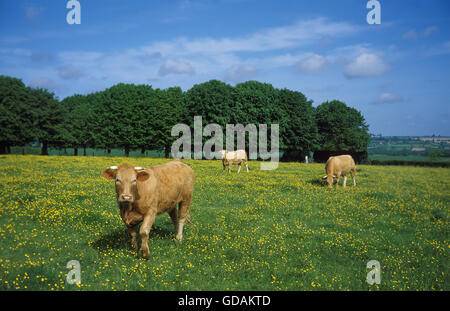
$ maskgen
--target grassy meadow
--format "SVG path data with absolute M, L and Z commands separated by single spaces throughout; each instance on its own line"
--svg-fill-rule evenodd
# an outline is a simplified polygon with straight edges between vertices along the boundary
M 249 162 L 250 173 L 236 174 L 236 165 L 232 174 L 222 171 L 221 161 L 183 160 L 195 170 L 196 181 L 191 211 L 192 225 L 186 224 L 183 243 L 175 242 L 173 225 L 167 213 L 157 217 L 149 238 L 150 260 L 145 260 L 131 250 L 127 233 L 115 202 L 114 183 L 103 178 L 100 173 L 105 167 L 126 162 L 141 166 L 165 163 L 168 159 L 9 155 L 0 158 L 0 290 L 450 290 L 449 268 L 449 226 L 450 172 L 448 168 L 437 168 L 398 166 L 358 166 L 357 187 L 328 189 L 320 179 L 324 174 L 324 164 L 281 163 L 275 171 L 260 171 L 258 162 Z M 381 267 L 381 285 L 369 285 L 366 281 L 369 260 L 379 260 Z M 81 265 L 81 283 L 72 285 L 66 282 L 69 260 L 78 260 Z

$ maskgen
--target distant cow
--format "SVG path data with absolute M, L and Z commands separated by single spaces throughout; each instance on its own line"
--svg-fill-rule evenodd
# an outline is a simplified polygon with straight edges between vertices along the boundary
M 227 165 L 228 167 L 228 172 L 231 172 L 231 165 L 235 164 L 239 165 L 238 172 L 239 173 L 240 173 L 242 161 L 246 167 L 246 169 L 248 174 L 248 158 L 245 150 L 230 151 L 224 150 L 222 150 L 218 152 L 220 153 L 222 157 L 223 168 L 224 170 Z
M 139 232 L 142 240 L 141 251 L 144 258 L 149 259 L 150 255 L 148 247 L 148 241 L 149 233 L 156 216 L 167 211 L 174 224 L 176 232 L 176 238 L 181 242 L 183 235 L 183 229 L 186 218 L 190 223 L 189 210 L 194 188 L 194 171 L 187 165 L 177 160 L 165 164 L 144 168 L 126 164 L 109 167 L 101 173 L 107 179 L 115 179 L 116 194 L 121 216 L 131 236 L 131 242 L 134 249 L 137 250 L 136 236 L 138 224 L 143 222 Z M 177 211 L 177 204 L 179 207 Z
M 336 181 L 336 185 L 339 181 L 339 177 L 342 175 L 344 179 L 343 187 L 346 187 L 347 178 L 346 174 L 349 173 L 351 174 L 353 181 L 353 186 L 356 186 L 356 178 L 355 180 L 356 167 L 355 163 L 351 155 L 342 155 L 338 156 L 334 156 L 330 157 L 326 163 L 325 169 L 327 175 L 322 178 L 326 179 L 329 187 L 333 187 L 334 181 Z

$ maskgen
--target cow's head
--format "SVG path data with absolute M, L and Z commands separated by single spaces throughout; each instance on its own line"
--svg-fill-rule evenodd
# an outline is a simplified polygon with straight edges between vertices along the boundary
M 326 175 L 322 177 L 322 180 L 327 180 L 328 186 L 330 186 L 331 187 L 335 181 L 338 181 L 338 179 L 336 175 Z
M 102 174 L 106 179 L 115 179 L 115 184 L 118 204 L 133 203 L 138 196 L 137 185 L 137 181 L 146 181 L 149 177 L 149 173 L 145 171 L 145 168 L 141 167 L 135 167 L 129 164 L 123 164 L 119 166 L 112 166 L 103 171 Z
M 221 150 L 217 152 L 221 155 L 222 159 L 224 158 L 227 151 L 225 150 Z

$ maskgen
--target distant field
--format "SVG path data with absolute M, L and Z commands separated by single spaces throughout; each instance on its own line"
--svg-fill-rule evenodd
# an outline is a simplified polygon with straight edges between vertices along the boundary
M 411 161 L 420 161 L 429 162 L 431 161 L 430 157 L 424 156 L 418 156 L 414 155 L 402 156 L 385 155 L 381 154 L 373 154 L 369 155 L 369 160 L 390 160 Z M 450 157 L 441 157 L 436 160 L 433 161 L 437 162 L 445 162 L 450 163 Z
M 130 249 L 129 240 L 115 201 L 113 183 L 101 177 L 101 171 L 107 166 L 128 162 L 142 166 L 166 163 L 168 159 L 53 156 L 19 156 L 9 155 L 0 157 L 0 290 L 324 290 L 450 290 L 449 271 L 449 210 L 450 169 L 394 166 L 358 166 L 357 187 L 328 189 L 320 179 L 324 174 L 324 164 L 281 163 L 276 171 L 260 171 L 258 162 L 250 162 L 250 173 L 223 173 L 220 161 L 185 160 L 194 170 L 197 177 L 191 209 L 192 225 L 186 224 L 183 244 L 175 243 L 173 226 L 167 214 L 158 216 L 149 238 L 150 260 L 144 260 Z M 81 285 L 66 284 L 67 262 L 75 259 L 81 263 Z M 368 285 L 366 263 L 377 259 L 381 265 L 381 285 Z

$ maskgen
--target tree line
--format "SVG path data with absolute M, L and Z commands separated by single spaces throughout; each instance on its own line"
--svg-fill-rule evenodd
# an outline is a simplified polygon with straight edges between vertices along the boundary
M 86 148 L 104 148 L 109 154 L 112 148 L 123 148 L 127 157 L 131 150 L 140 149 L 143 154 L 147 150 L 164 150 L 165 156 L 169 158 L 172 142 L 178 138 L 171 136 L 171 129 L 175 124 L 184 123 L 193 127 L 194 116 L 202 116 L 203 124 L 217 124 L 225 128 L 227 124 L 279 124 L 279 147 L 282 152 L 282 160 L 302 160 L 313 152 L 315 161 L 324 161 L 331 154 L 352 153 L 358 162 L 367 157 L 367 149 L 369 142 L 368 126 L 360 112 L 340 101 L 336 100 L 325 102 L 316 107 L 301 92 L 274 88 L 271 84 L 254 81 L 249 81 L 232 86 L 221 81 L 215 80 L 195 85 L 184 93 L 180 87 L 173 87 L 165 89 L 154 88 L 150 85 L 118 84 L 104 90 L 85 95 L 77 94 L 60 100 L 52 93 L 44 89 L 27 87 L 20 79 L 0 75 L 0 153 L 9 153 L 12 146 L 23 146 L 35 142 L 40 142 L 42 155 L 48 155 L 48 148 L 74 148 L 74 155 L 86 154 Z

